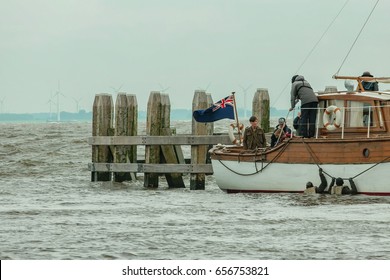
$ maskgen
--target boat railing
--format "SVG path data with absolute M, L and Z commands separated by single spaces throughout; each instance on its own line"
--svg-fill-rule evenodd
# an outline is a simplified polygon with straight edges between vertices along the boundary
M 368 106 L 357 106 L 339 107 L 341 114 L 341 119 L 339 128 L 341 129 L 341 139 L 345 139 L 346 119 L 346 111 L 352 111 L 367 110 L 367 113 L 364 114 L 363 119 L 364 128 L 366 128 L 366 137 L 369 138 L 371 137 L 372 129 L 371 123 L 372 119 L 372 113 L 378 110 L 378 117 L 379 127 L 385 127 L 385 121 L 383 117 L 383 112 L 377 109 L 381 108 L 390 107 L 390 105 L 384 105 L 374 106 L 370 105 Z M 319 107 L 311 110 L 317 110 L 316 130 L 315 134 L 315 138 L 318 139 L 320 135 L 320 131 L 323 127 L 322 116 L 327 108 Z

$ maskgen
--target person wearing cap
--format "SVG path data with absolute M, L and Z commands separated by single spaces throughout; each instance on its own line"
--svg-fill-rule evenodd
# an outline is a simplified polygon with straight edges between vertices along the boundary
M 272 135 L 271 136 L 271 147 L 273 147 L 277 144 L 283 141 L 286 137 L 290 137 L 291 135 L 291 129 L 287 126 L 285 117 L 284 119 L 282 116 L 278 121 L 278 125 L 276 126 L 274 131 Z
M 332 194 L 344 195 L 347 194 L 356 195 L 357 193 L 357 189 L 355 184 L 352 178 L 349 178 L 350 187 L 344 185 L 344 181 L 342 178 L 338 177 L 335 181 L 336 182 L 336 186 L 333 186 L 333 182 L 330 186 L 329 191 Z
M 313 185 L 313 183 L 309 181 L 309 182 L 306 183 L 306 188 L 304 192 L 306 194 L 318 193 L 322 194 L 323 193 L 327 193 L 325 190 L 327 186 L 327 181 L 323 173 L 323 172 L 322 168 L 319 168 L 319 175 L 321 180 L 321 184 L 317 187 Z M 332 180 L 331 185 L 333 185 L 335 180 L 333 177 Z
M 361 82 L 364 89 L 364 90 L 371 91 L 378 91 L 378 82 L 373 82 L 363 81 Z M 373 77 L 369 71 L 364 71 L 361 77 Z
M 301 101 L 301 116 L 300 135 L 305 138 L 310 138 L 315 136 L 315 129 L 318 103 L 318 99 L 311 86 L 304 78 L 302 75 L 295 75 L 292 77 L 291 98 L 291 106 L 289 111 L 292 111 L 299 100 Z
M 258 126 L 258 118 L 255 116 L 251 116 L 249 120 L 250 124 L 250 126 L 246 127 L 244 131 L 243 142 L 243 146 L 244 150 L 254 150 L 258 148 L 265 148 L 267 143 L 266 142 L 266 138 L 263 129 Z

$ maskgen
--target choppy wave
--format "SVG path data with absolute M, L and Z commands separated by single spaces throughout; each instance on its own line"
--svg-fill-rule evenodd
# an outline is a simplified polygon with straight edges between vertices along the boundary
M 91 148 L 86 141 L 91 135 L 91 123 L 75 123 L 11 124 L 0 124 L 0 218 L 1 222 L 0 237 L 0 259 L 390 259 L 390 238 L 387 233 L 390 216 L 390 199 L 385 197 L 349 196 L 338 197 L 328 196 L 308 196 L 296 194 L 227 194 L 219 190 L 212 176 L 206 178 L 206 191 L 189 191 L 189 176 L 185 177 L 186 189 L 168 189 L 164 179 L 160 177 L 161 186 L 157 189 L 144 189 L 142 180 L 122 183 L 108 182 L 90 182 L 90 175 L 87 166 L 91 159 Z M 176 122 L 177 133 L 189 133 L 190 122 Z M 225 126 L 217 129 L 224 131 Z

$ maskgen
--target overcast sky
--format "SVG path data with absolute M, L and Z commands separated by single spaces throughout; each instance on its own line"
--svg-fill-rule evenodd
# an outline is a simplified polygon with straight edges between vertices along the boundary
M 122 92 L 136 94 L 140 111 L 146 109 L 150 91 L 163 91 L 169 93 L 172 109 L 191 109 L 194 90 L 203 89 L 212 94 L 213 100 L 217 101 L 233 91 L 237 92 L 238 107 L 244 107 L 244 91 L 247 97 L 247 108 L 251 110 L 251 102 L 256 88 L 268 88 L 272 106 L 282 109 L 289 109 L 290 80 L 346 2 L 343 0 L 116 0 L 0 0 L 0 90 L 1 112 L 12 113 L 49 112 L 52 98 L 52 111 L 58 98 L 52 96 L 60 89 L 61 93 L 60 100 L 61 110 L 75 112 L 77 108 L 91 111 L 95 94 Z M 332 76 L 337 71 L 377 0 L 350 0 L 347 5 L 298 72 L 308 80 L 317 91 L 328 85 L 335 85 L 344 90 L 343 82 L 333 80 Z M 377 76 L 390 76 L 389 25 L 390 1 L 381 0 L 340 71 L 344 75 L 359 75 L 367 69 Z

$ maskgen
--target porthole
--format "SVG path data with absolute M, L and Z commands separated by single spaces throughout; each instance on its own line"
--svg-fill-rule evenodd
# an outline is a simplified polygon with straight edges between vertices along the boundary
M 364 150 L 363 148 L 363 156 L 367 158 L 368 158 L 370 153 L 369 149 L 365 148 Z

